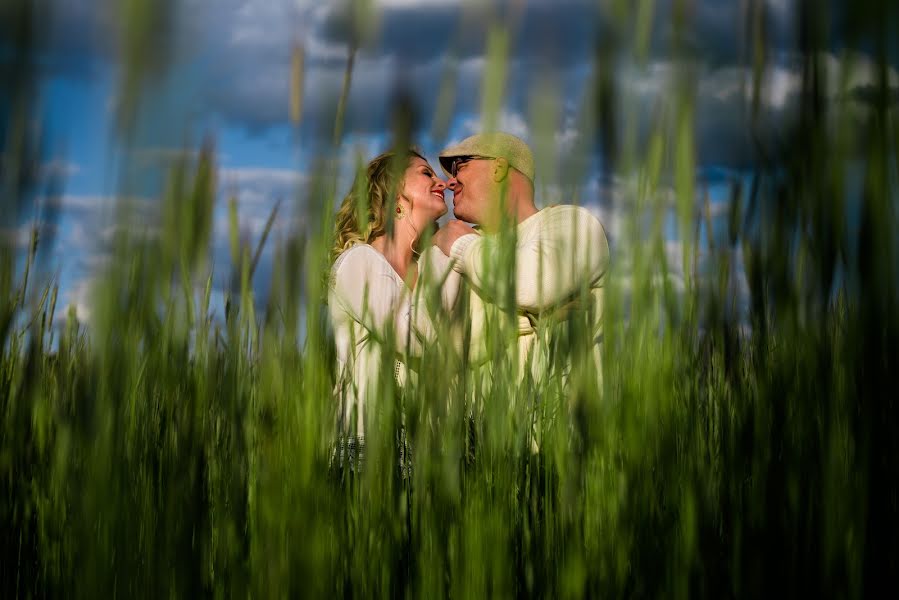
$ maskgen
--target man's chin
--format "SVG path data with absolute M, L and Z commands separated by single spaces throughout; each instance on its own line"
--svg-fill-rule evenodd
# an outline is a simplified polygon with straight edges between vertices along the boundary
M 469 215 L 467 213 L 464 208 L 460 210 L 455 206 L 453 210 L 453 215 L 455 219 L 467 222 L 472 222 Z

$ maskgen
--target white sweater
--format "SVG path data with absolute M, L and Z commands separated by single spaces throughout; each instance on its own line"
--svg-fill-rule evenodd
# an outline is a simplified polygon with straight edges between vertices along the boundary
M 426 310 L 417 308 L 415 295 L 406 285 L 384 256 L 370 245 L 359 244 L 343 252 L 332 266 L 328 305 L 334 332 L 338 365 L 337 395 L 341 402 L 339 418 L 344 432 L 348 432 L 354 407 L 357 411 L 355 435 L 364 436 L 366 406 L 376 398 L 385 377 L 394 377 L 402 385 L 409 375 L 401 360 L 407 356 L 419 356 L 424 345 L 434 342 L 435 330 Z M 452 306 L 459 288 L 460 276 L 451 270 L 450 261 L 437 249 L 432 247 L 423 252 L 419 260 L 419 290 L 435 281 L 446 281 L 441 297 L 444 306 Z
M 595 308 L 592 334 L 596 340 L 595 357 L 597 371 L 601 369 L 600 357 L 602 330 L 603 289 L 609 262 L 609 247 L 601 222 L 585 208 L 571 205 L 560 205 L 543 209 L 520 223 L 516 230 L 514 286 L 514 300 L 519 326 L 519 364 L 523 365 L 533 351 L 536 334 L 534 323 L 539 322 L 542 315 L 567 303 L 586 285 Z M 484 352 L 486 345 L 479 335 L 487 330 L 484 321 L 488 319 L 502 289 L 502 280 L 490 267 L 501 248 L 498 236 L 470 234 L 458 239 L 451 248 L 454 270 L 463 275 L 476 293 L 471 294 L 471 330 L 472 338 L 471 359 L 476 362 L 487 358 Z M 539 358 L 531 356 L 532 374 L 538 376 L 543 364 Z

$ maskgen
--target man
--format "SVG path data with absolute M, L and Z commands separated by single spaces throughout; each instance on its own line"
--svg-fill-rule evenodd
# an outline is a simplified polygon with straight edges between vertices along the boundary
M 602 296 L 609 260 L 609 248 L 602 225 L 589 211 L 579 206 L 563 205 L 537 209 L 534 197 L 534 160 L 530 148 L 520 139 L 507 133 L 476 134 L 440 153 L 439 160 L 449 178 L 447 185 L 453 192 L 454 215 L 460 220 L 449 221 L 434 237 L 434 244 L 454 261 L 452 266 L 476 292 L 472 297 L 474 307 L 479 302 L 515 312 L 518 328 L 518 363 L 539 380 L 553 361 L 553 335 L 546 330 L 577 315 L 585 326 L 577 331 L 587 336 L 592 356 L 589 367 L 598 382 L 601 377 L 600 349 L 602 337 Z M 512 247 L 513 255 L 506 268 L 514 270 L 512 286 L 507 275 L 501 275 L 503 246 Z M 472 336 L 480 347 L 484 344 L 477 337 L 484 329 L 473 309 Z M 478 232 L 461 221 L 478 224 Z M 503 240 L 507 233 L 513 234 L 505 245 Z

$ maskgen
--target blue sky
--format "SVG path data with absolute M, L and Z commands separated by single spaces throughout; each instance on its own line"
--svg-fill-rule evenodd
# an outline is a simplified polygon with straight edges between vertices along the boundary
M 314 2 L 303 0 L 175 0 L 172 19 L 146 51 L 169 58 L 164 71 L 144 92 L 132 143 L 123 144 L 115 119 L 120 94 L 121 54 L 110 4 L 94 0 L 52 2 L 42 54 L 39 92 L 43 171 L 61 178 L 56 237 L 45 261 L 47 275 L 59 275 L 62 304 L 75 303 L 82 318 L 90 319 L 89 289 L 107 257 L 104 245 L 114 226 L 111 209 L 117 198 L 132 198 L 151 213 L 172 158 L 197 149 L 204 138 L 214 140 L 220 172 L 213 254 L 216 265 L 227 260 L 226 196 L 237 196 L 242 228 L 255 242 L 275 202 L 300 197 L 315 168 L 313 159 L 328 146 L 351 35 L 346 2 Z M 592 115 L 596 49 L 615 29 L 610 3 L 575 0 L 537 0 L 494 3 L 454 0 L 384 0 L 358 3 L 367 7 L 348 105 L 344 138 L 335 152 L 343 166 L 339 194 L 345 193 L 357 157 L 370 158 L 388 146 L 390 110 L 399 93 L 405 94 L 418 117 L 414 139 L 435 165 L 438 149 L 481 129 L 487 41 L 498 14 L 509 27 L 507 76 L 499 118 L 500 128 L 533 142 L 538 158 L 538 203 L 579 202 L 600 215 L 614 244 L 623 234 L 622 224 L 632 209 L 632 186 L 620 173 L 603 170 L 609 160 Z M 696 84 L 697 177 L 709 188 L 715 233 L 723 237 L 730 182 L 745 179 L 756 158 L 748 127 L 750 102 L 746 3 L 723 0 L 695 0 L 691 22 L 679 45 L 690 50 L 689 60 L 676 61 L 672 1 L 656 1 L 641 61 L 627 51 L 616 59 L 612 75 L 619 90 L 620 137 L 631 122 L 640 139 L 671 106 L 672 89 L 686 64 Z M 772 144 L 795 116 L 801 61 L 795 46 L 795 3 L 789 0 L 768 0 L 764 5 L 770 60 L 761 92 L 760 142 Z M 820 57 L 832 79 L 827 99 L 836 101 L 876 80 L 872 61 L 866 55 L 842 52 L 837 31 L 832 50 Z M 295 46 L 304 49 L 303 111 L 299 126 L 289 120 L 290 64 Z M 682 271 L 673 209 L 665 227 L 673 276 Z M 552 175 L 578 165 L 578 188 L 560 187 Z M 284 215 L 275 230 L 275 237 L 303 224 L 303 214 Z M 848 56 L 856 67 L 844 85 L 837 85 L 841 64 Z M 31 215 L 22 215 L 13 233 L 22 248 Z M 617 29 L 622 47 L 631 48 L 638 33 Z M 256 283 L 260 297 L 265 295 L 267 267 L 262 268 Z M 216 288 L 226 285 L 224 269 L 218 269 Z M 892 86 L 899 85 L 894 65 L 888 75 Z M 440 111 L 449 90 L 451 101 Z

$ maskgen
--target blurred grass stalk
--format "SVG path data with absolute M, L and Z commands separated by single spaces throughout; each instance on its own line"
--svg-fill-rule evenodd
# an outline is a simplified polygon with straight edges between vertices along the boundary
M 160 235 L 136 237 L 121 227 L 114 258 L 97 282 L 91 328 L 79 324 L 71 308 L 64 329 L 54 329 L 56 287 L 30 296 L 15 268 L 16 249 L 6 236 L 2 247 L 3 346 L 0 364 L 0 519 L 8 533 L 0 543 L 0 589 L 6 597 L 64 593 L 156 596 L 200 594 L 411 596 L 757 596 L 770 593 L 863 596 L 894 582 L 897 564 L 897 406 L 889 390 L 899 351 L 896 228 L 897 125 L 888 87 L 885 22 L 895 23 L 895 11 L 878 2 L 861 2 L 848 41 L 872 41 L 879 70 L 875 101 L 860 125 L 848 118 L 848 104 L 832 103 L 822 115 L 820 54 L 828 44 L 807 2 L 799 6 L 804 71 L 799 123 L 756 169 L 750 189 L 734 183 L 726 244 L 698 225 L 710 210 L 696 183 L 696 80 L 684 49 L 670 84 L 671 98 L 644 141 L 613 75 L 623 59 L 646 61 L 654 2 L 611 3 L 609 35 L 598 42 L 592 93 L 580 122 L 601 144 L 609 172 L 635 183 L 613 208 L 628 216 L 620 239 L 614 241 L 606 309 L 603 390 L 591 386 L 589 371 L 523 386 L 509 352 L 515 325 L 499 314 L 486 325 L 488 364 L 476 371 L 446 348 L 436 345 L 421 356 L 418 382 L 399 389 L 385 377 L 361 470 L 331 468 L 334 433 L 333 347 L 322 301 L 337 191 L 336 168 L 322 168 L 310 187 L 312 231 L 277 242 L 270 302 L 258 316 L 251 278 L 260 252 L 239 239 L 236 208 L 231 207 L 232 287 L 226 291 L 224 320 L 213 319 L 210 308 L 212 282 L 205 261 L 217 191 L 214 147 L 207 143 L 196 160 L 175 164 L 159 206 Z M 123 115 L 140 113 L 147 74 L 165 67 L 145 62 L 146 43 L 172 6 L 133 0 L 126 4 Z M 567 164 L 552 168 L 559 97 L 535 89 L 533 122 L 544 187 L 576 192 L 585 173 Z M 489 28 L 483 95 L 483 123 L 499 124 L 512 32 L 499 20 Z M 4 112 L 4 219 L 26 193 L 14 183 L 29 161 L 17 136 L 29 117 L 19 109 Z M 664 219 L 673 207 L 682 254 L 683 288 L 668 273 Z M 768 67 L 765 35 L 752 30 L 753 107 Z M 4 88 L 15 96 L 30 85 L 27 59 L 17 71 L 4 68 Z M 745 315 L 732 308 L 739 269 L 745 269 L 750 304 Z M 495 258 L 499 275 L 514 261 L 511 236 Z M 865 166 L 857 201 L 847 169 L 857 162 Z M 855 201 L 861 214 L 859 234 L 850 231 L 845 215 Z M 764 22 L 765 3 L 750 2 L 753 27 Z M 9 24 L 17 34 L 37 25 L 31 16 Z M 560 350 L 576 363 L 577 337 Z M 340 145 L 344 114 L 339 109 L 333 140 Z M 678 8 L 680 32 L 689 32 L 689 14 Z M 294 56 L 294 88 L 301 86 L 302 66 Z M 302 97 L 290 99 L 296 124 Z M 495 282 L 509 300 L 508 279 Z

